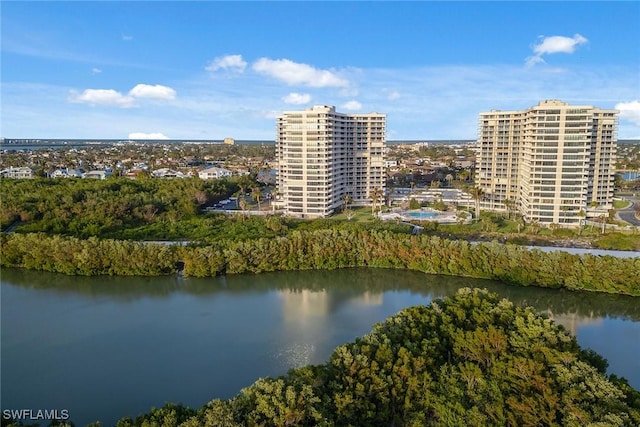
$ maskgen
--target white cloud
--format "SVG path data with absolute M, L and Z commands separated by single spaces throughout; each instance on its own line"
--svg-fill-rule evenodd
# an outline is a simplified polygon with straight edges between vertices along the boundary
M 331 71 L 318 69 L 306 64 L 297 63 L 287 59 L 280 59 L 274 60 L 267 58 L 262 58 L 253 63 L 253 69 L 258 72 L 265 74 L 291 85 L 300 85 L 312 87 L 344 87 L 348 86 L 348 82 Z
M 527 67 L 531 67 L 535 65 L 535 64 L 544 63 L 545 63 L 544 59 L 538 56 L 531 56 L 526 58 L 525 63 Z
M 154 133 L 132 132 L 134 133 L 129 133 L 128 139 L 133 140 L 168 140 L 169 138 L 162 133 L 157 133 L 159 132 Z
M 575 34 L 572 38 L 561 36 L 553 36 L 544 38 L 540 44 L 534 45 L 534 53 L 539 56 L 544 54 L 565 53 L 574 53 L 576 46 L 587 43 L 587 39 L 579 34 Z
M 342 110 L 348 110 L 352 111 L 355 110 L 359 110 L 362 108 L 362 104 L 360 102 L 353 100 L 351 100 L 341 105 Z
M 478 114 L 486 110 L 525 110 L 545 99 L 559 99 L 574 105 L 592 105 L 605 109 L 617 108 L 621 111 L 618 132 L 619 139 L 629 139 L 640 136 L 640 124 L 631 120 L 639 102 L 637 67 L 604 64 L 600 67 L 575 67 L 566 73 L 545 73 L 536 67 L 528 69 L 521 65 L 449 66 L 353 70 L 342 68 L 340 76 L 358 85 L 360 96 L 341 96 L 342 88 L 288 88 L 282 83 L 255 72 L 245 72 L 241 78 L 229 80 L 220 85 L 213 85 L 205 75 L 182 86 L 172 86 L 181 95 L 171 102 L 131 97 L 130 103 L 146 108 L 122 108 L 99 105 L 95 108 L 88 108 L 87 99 L 96 99 L 88 96 L 82 105 L 66 102 L 71 87 L 64 86 L 3 82 L 2 91 L 3 103 L 2 132 L 5 137 L 78 138 L 86 137 L 123 139 L 131 131 L 163 132 L 173 138 L 194 139 L 221 139 L 228 136 L 240 139 L 274 140 L 274 118 L 287 109 L 299 109 L 296 105 L 283 103 L 282 97 L 290 93 L 311 94 L 313 104 L 334 105 L 343 113 L 376 112 L 387 114 L 387 139 L 473 139 L 477 137 Z M 361 110 L 352 111 L 341 108 L 342 104 L 354 99 L 363 105 Z M 128 86 L 101 86 L 118 90 L 126 97 L 135 84 Z M 387 98 L 394 90 L 401 94 L 400 100 L 391 101 Z M 85 88 L 77 88 L 77 98 Z M 89 71 L 94 63 L 84 68 Z M 160 81 L 138 80 L 155 83 Z
M 311 101 L 311 95 L 307 94 L 304 94 L 293 92 L 282 98 L 283 101 L 288 104 L 292 104 L 296 105 L 307 104 Z
M 129 96 L 126 96 L 112 89 L 87 89 L 80 93 L 75 92 L 77 91 L 72 91 L 69 97 L 69 101 L 76 103 L 86 103 L 92 105 L 98 105 L 115 106 L 123 108 L 128 108 L 133 106 L 134 102 L 133 98 Z
M 124 33 L 121 37 L 123 41 L 129 41 L 133 40 L 133 36 L 129 35 L 124 35 Z
M 204 68 L 208 71 L 214 72 L 222 69 L 226 70 L 228 69 L 243 72 L 247 65 L 246 61 L 244 61 L 241 55 L 226 55 L 228 56 L 217 57 Z
M 579 34 L 576 34 L 572 37 L 558 36 L 541 37 L 541 42 L 533 46 L 534 55 L 527 58 L 526 63 L 527 66 L 532 66 L 538 63 L 544 63 L 543 55 L 562 53 L 572 54 L 578 46 L 587 43 L 588 39 Z
M 636 124 L 640 126 L 640 101 L 636 100 L 629 102 L 622 102 L 615 105 L 615 109 L 620 111 L 620 119 L 627 120 Z
M 176 95 L 176 91 L 169 87 L 161 85 L 155 85 L 139 84 L 129 91 L 129 95 L 136 98 L 158 99 L 162 99 L 169 100 L 175 99 Z
M 176 96 L 176 91 L 169 87 L 161 85 L 156 85 L 138 84 L 125 95 L 113 89 L 87 89 L 80 93 L 71 90 L 68 100 L 74 103 L 84 103 L 92 105 L 114 106 L 124 108 L 134 107 L 136 99 L 173 100 Z
M 94 68 L 96 67 L 92 68 L 92 74 L 98 74 L 102 72 L 102 70 L 98 68 Z

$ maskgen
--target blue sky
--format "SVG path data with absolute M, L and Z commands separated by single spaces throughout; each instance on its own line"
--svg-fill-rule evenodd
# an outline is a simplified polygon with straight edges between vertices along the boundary
M 263 139 L 275 139 L 275 118 L 281 111 L 304 109 L 316 104 L 333 105 L 342 113 L 374 112 L 387 113 L 387 140 L 476 139 L 478 114 L 493 109 L 527 109 L 545 98 L 620 110 L 619 139 L 640 138 L 640 1 L 575 2 L 426 2 L 344 1 L 300 2 L 137 1 L 123 2 L 31 2 L 1 1 L 1 136 L 9 138 L 78 138 Z

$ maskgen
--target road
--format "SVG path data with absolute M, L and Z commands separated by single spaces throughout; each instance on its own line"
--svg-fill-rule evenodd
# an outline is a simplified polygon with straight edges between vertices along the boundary
M 640 220 L 635 217 L 635 207 L 640 204 L 640 200 L 633 198 L 628 197 L 624 199 L 633 203 L 625 209 L 618 210 L 617 214 L 620 219 L 631 224 L 635 226 L 640 226 Z

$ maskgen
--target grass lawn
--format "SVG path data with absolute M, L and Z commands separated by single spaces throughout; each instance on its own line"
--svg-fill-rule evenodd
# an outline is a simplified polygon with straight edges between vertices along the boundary
M 350 221 L 355 222 L 367 222 L 375 220 L 377 216 L 372 215 L 370 207 L 355 207 L 351 208 L 353 216 Z M 344 212 L 340 213 L 332 216 L 331 218 L 339 220 L 348 220 Z
M 613 207 L 616 209 L 624 209 L 631 203 L 625 200 L 614 200 L 613 203 Z

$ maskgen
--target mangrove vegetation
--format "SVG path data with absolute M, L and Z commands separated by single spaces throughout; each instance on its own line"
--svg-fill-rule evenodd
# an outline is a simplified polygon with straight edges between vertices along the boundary
M 483 214 L 481 220 L 473 224 L 440 225 L 436 223 L 424 223 L 421 235 L 412 235 L 412 225 L 396 222 L 382 222 L 363 210 L 350 219 L 337 217 L 310 221 L 287 218 L 277 215 L 251 216 L 240 210 L 234 215 L 207 212 L 205 207 L 231 197 L 248 202 L 252 193 L 263 194 L 269 190 L 247 175 L 228 179 L 202 180 L 197 178 L 166 180 L 143 177 L 139 179 L 112 178 L 104 180 L 46 179 L 22 180 L 0 180 L 2 195 L 0 222 L 3 228 L 14 225 L 10 233 L 0 234 L 0 266 L 30 269 L 74 275 L 164 275 L 179 272 L 187 276 L 203 277 L 227 274 L 354 267 L 404 268 L 428 273 L 494 279 L 516 284 L 640 295 L 640 260 L 585 255 L 579 256 L 563 252 L 547 253 L 504 242 L 526 243 L 530 237 L 515 221 L 498 214 Z M 604 242 L 621 241 L 632 248 L 638 236 L 628 234 L 627 239 L 618 239 L 611 234 L 602 237 Z M 552 230 L 560 236 L 569 230 Z M 484 240 L 484 243 L 471 243 L 466 240 Z M 494 233 L 504 228 L 505 234 Z
M 534 285 L 538 286 L 640 295 L 640 258 L 620 258 L 609 256 L 573 255 L 562 251 L 548 252 L 527 249 L 521 246 L 491 242 L 485 243 L 472 243 L 462 240 L 450 240 L 428 235 L 411 235 L 385 230 L 321 230 L 297 231 L 273 238 L 260 238 L 242 241 L 224 240 L 204 245 L 175 245 L 91 238 L 87 239 L 39 234 L 2 234 L 1 242 L 0 266 L 31 269 L 75 275 L 158 275 L 174 273 L 179 267 L 186 276 L 204 277 L 228 274 L 357 267 L 404 268 L 427 273 L 493 279 L 524 286 Z
M 453 297 L 435 300 L 428 306 L 409 307 L 375 326 L 369 334 L 336 348 L 326 364 L 302 367 L 278 378 L 261 378 L 229 400 L 215 399 L 196 410 L 173 403 L 136 417 L 123 417 L 116 423 L 117 427 L 157 426 L 175 427 L 262 426 L 522 426 L 637 426 L 640 422 L 640 394 L 622 378 L 606 375 L 607 361 L 593 351 L 580 348 L 573 337 L 560 326 L 539 315 L 530 307 L 520 307 L 485 290 L 463 288 Z

